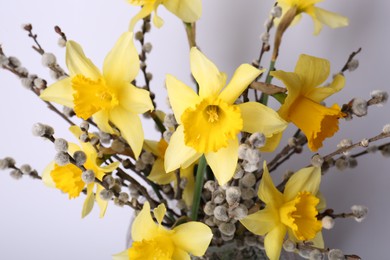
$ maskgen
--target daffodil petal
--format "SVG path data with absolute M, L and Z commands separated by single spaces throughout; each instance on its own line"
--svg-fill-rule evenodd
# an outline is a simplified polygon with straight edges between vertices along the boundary
M 47 165 L 43 171 L 42 176 L 42 180 L 44 184 L 48 187 L 53 188 L 57 187 L 56 186 L 51 176 L 51 172 L 54 168 L 55 162 L 53 161 Z
M 164 22 L 162 18 L 158 15 L 158 8 L 160 4 L 157 0 L 154 5 L 154 10 L 153 23 L 157 28 L 161 28 L 163 26 Z
M 136 87 L 130 83 L 124 83 L 122 86 L 120 93 L 122 94 L 118 97 L 119 99 L 119 104 L 127 110 L 137 114 L 141 114 L 154 109 L 154 107 L 150 97 L 150 93 L 148 91 Z
M 330 64 L 328 60 L 307 55 L 301 54 L 299 58 L 295 68 L 295 72 L 300 78 L 302 86 L 302 92 L 305 94 L 312 90 L 312 88 L 320 85 L 328 78 L 330 71 Z
M 161 223 L 164 217 L 166 212 L 166 208 L 164 204 L 162 203 L 158 205 L 158 207 L 153 210 L 154 214 L 155 217 L 158 223 L 158 224 L 162 224 Z
M 243 64 L 238 67 L 233 76 L 231 80 L 226 87 L 221 93 L 219 97 L 229 104 L 233 104 L 242 93 L 248 86 L 252 82 L 265 70 L 260 70 L 248 64 Z
M 177 16 L 182 20 L 187 23 L 191 23 L 194 22 L 200 18 L 202 11 L 202 4 L 201 0 L 168 0 L 163 3 L 166 8 L 171 12 Z
M 278 146 L 281 140 L 283 133 L 284 132 L 279 132 L 281 133 L 277 133 L 268 138 L 266 138 L 266 142 L 264 146 L 260 148 L 260 151 L 265 152 L 273 152 Z
M 315 247 L 320 248 L 325 248 L 322 232 L 318 232 L 315 237 L 311 240 L 310 240 L 313 244 Z
M 134 45 L 133 38 L 133 33 L 129 32 L 124 32 L 120 37 L 112 49 L 107 55 L 104 61 L 103 68 L 103 74 L 107 84 L 114 88 L 122 85 L 132 81 L 137 75 L 139 71 L 140 65 L 138 53 Z
M 277 226 L 266 235 L 264 241 L 264 245 L 266 253 L 270 260 L 277 260 L 279 259 L 282 248 L 283 242 L 286 232 L 286 227 L 282 224 Z
M 175 252 L 174 250 L 172 257 L 172 260 L 189 260 L 191 259 L 188 253 L 185 251 L 181 249 L 177 248 L 175 248 Z
M 94 205 L 95 197 L 94 192 L 93 194 L 92 188 L 88 187 L 87 197 L 86 198 L 83 204 L 82 213 L 82 218 L 86 217 L 92 210 Z M 92 186 L 93 188 L 93 185 Z
M 66 63 L 72 77 L 80 74 L 88 78 L 93 80 L 97 80 L 101 75 L 99 70 L 91 61 L 91 60 L 86 57 L 81 46 L 77 43 L 73 41 L 69 40 L 66 45 Z
M 166 75 L 166 84 L 170 103 L 175 116 L 176 120 L 180 125 L 181 121 L 181 116 L 186 109 L 191 105 L 197 104 L 200 100 L 199 96 L 194 92 L 195 91 L 171 75 Z
M 133 222 L 131 234 L 133 241 L 142 241 L 143 239 L 148 240 L 153 239 L 156 234 L 157 234 L 158 230 L 158 225 L 154 222 L 150 213 L 150 207 L 149 202 L 145 202 L 142 209 Z
M 226 78 L 225 74 L 220 72 L 216 66 L 202 53 L 195 47 L 192 47 L 190 53 L 190 61 L 191 71 L 196 81 L 199 85 L 199 96 L 202 98 L 213 96 L 217 96 L 220 92 L 226 82 Z
M 99 129 L 103 132 L 111 134 L 115 134 L 115 132 L 109 123 L 109 112 L 106 110 L 101 110 L 93 115 L 93 118 L 94 122 L 98 125 Z
M 184 169 L 182 167 L 180 170 L 180 175 L 182 178 L 186 178 L 186 184 L 183 191 L 183 195 L 182 197 L 187 206 L 189 207 L 192 205 L 194 192 L 195 187 L 194 168 L 194 164 L 192 164 L 192 165 Z
M 213 235 L 210 228 L 204 224 L 199 222 L 188 222 L 173 228 L 174 232 L 172 236 L 172 240 L 175 246 L 185 251 L 190 253 L 195 256 L 202 256 L 207 249 L 211 241 Z
M 165 156 L 165 172 L 171 172 L 178 168 L 185 162 L 191 158 L 198 157 L 199 159 L 200 155 L 196 150 L 192 148 L 185 145 L 184 142 L 184 137 L 183 126 L 180 125 L 176 130 L 171 137 L 170 142 L 166 151 Z
M 246 102 L 238 105 L 241 111 L 241 115 L 243 120 L 243 131 L 251 133 L 258 132 L 263 133 L 266 137 L 270 137 L 274 134 L 284 131 L 288 124 L 288 123 L 281 118 L 276 111 L 268 107 L 256 102 Z
M 160 152 L 158 148 L 158 142 L 156 141 L 148 140 L 144 140 L 144 149 L 149 152 L 157 156 L 160 156 Z
M 319 198 L 320 201 L 316 207 L 319 212 L 321 212 L 325 210 L 326 208 L 326 204 L 327 206 L 325 197 L 319 190 L 318 192 L 315 196 L 318 198 Z
M 120 163 L 121 162 L 114 162 L 110 164 L 105 166 L 99 167 L 99 169 L 106 173 L 109 173 L 114 171 L 119 167 Z
M 327 86 L 317 88 L 313 88 L 312 90 L 308 92 L 306 96 L 310 99 L 318 103 L 322 102 L 324 100 L 328 97 L 339 91 L 344 88 L 345 82 L 345 77 L 339 74 L 337 74 L 334 78 L 332 82 L 332 83 Z
M 278 223 L 279 216 L 278 215 L 277 211 L 270 207 L 267 207 L 264 209 L 249 215 L 239 221 L 248 229 L 248 230 L 257 235 L 263 236 L 270 231 L 275 228 Z
M 328 11 L 318 7 L 317 6 L 314 10 L 315 14 L 317 18 L 321 23 L 325 24 L 331 28 L 336 28 L 341 27 L 348 26 L 349 22 L 348 18 L 340 15 L 333 12 Z
M 129 27 L 129 31 L 132 32 L 134 31 L 134 28 L 137 22 L 142 19 L 149 15 L 153 11 L 154 7 L 154 5 L 152 4 L 145 4 L 139 12 L 134 16 L 130 22 Z
M 112 260 L 129 260 L 129 258 L 128 249 L 125 250 L 119 253 L 112 256 Z
M 233 176 L 237 165 L 238 155 L 238 142 L 235 138 L 235 140 L 228 140 L 228 146 L 220 149 L 216 152 L 210 152 L 205 155 L 207 162 L 211 168 L 218 182 L 221 186 L 227 183 Z
M 263 166 L 263 173 L 261 181 L 259 186 L 258 195 L 259 197 L 265 204 L 269 204 L 277 206 L 282 204 L 283 200 L 283 196 L 281 192 L 278 190 L 276 188 L 269 173 L 267 166 L 266 161 L 264 161 Z
M 73 100 L 73 91 L 71 85 L 71 77 L 67 77 L 54 83 L 47 88 L 43 91 L 41 92 L 40 97 L 42 99 L 46 101 L 53 102 L 72 108 L 74 107 Z
M 100 196 L 100 192 L 105 189 L 103 188 L 105 187 L 100 186 L 102 185 L 97 185 L 96 194 L 95 199 L 98 205 L 100 210 L 99 215 L 100 218 L 103 218 L 107 209 L 108 205 L 108 201 L 107 200 L 103 200 Z
M 164 163 L 163 159 L 159 158 L 154 162 L 154 163 L 151 171 L 147 178 L 158 184 L 164 185 L 168 184 L 172 182 L 176 179 L 176 176 L 174 172 L 166 173 L 164 167 Z
M 110 111 L 110 120 L 120 131 L 123 138 L 127 141 L 131 148 L 134 154 L 136 161 L 141 152 L 144 138 L 144 135 L 142 126 L 141 121 L 138 115 L 132 113 L 122 108 L 118 107 Z
M 289 201 L 293 199 L 297 196 L 298 192 L 306 191 L 312 193 L 310 194 L 316 195 L 318 192 L 321 179 L 321 169 L 317 167 L 310 167 L 301 169 L 291 176 L 291 177 L 286 184 L 284 194 L 285 201 Z

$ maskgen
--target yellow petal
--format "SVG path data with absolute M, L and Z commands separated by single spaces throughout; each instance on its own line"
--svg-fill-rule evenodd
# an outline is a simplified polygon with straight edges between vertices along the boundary
M 158 7 L 160 4 L 157 0 L 154 5 L 154 13 L 155 13 L 153 17 L 153 23 L 157 28 L 161 28 L 163 26 L 164 22 L 162 18 L 160 17 L 159 16 L 157 11 Z
M 156 156 L 161 157 L 164 157 L 162 156 L 161 156 L 158 148 L 158 143 L 160 142 L 149 140 L 144 140 L 144 149 L 149 152 Z
M 174 228 L 174 233 L 172 236 L 172 240 L 175 246 L 185 251 L 190 253 L 195 256 L 202 256 L 207 249 L 211 241 L 213 235 L 210 228 L 204 224 L 199 222 L 188 222 Z
M 272 230 L 265 236 L 264 245 L 266 253 L 270 260 L 277 260 L 279 259 L 282 248 L 283 242 L 286 232 L 286 228 L 285 226 L 281 224 L 276 227 Z
M 150 206 L 148 202 L 145 202 L 143 208 L 137 216 L 133 222 L 132 227 L 131 235 L 134 241 L 142 241 L 143 239 L 148 240 L 153 239 L 153 237 L 157 235 L 158 229 L 158 225 L 154 222 L 150 213 Z
M 257 235 L 263 236 L 267 233 L 274 229 L 279 222 L 279 216 L 277 211 L 272 207 L 267 207 L 264 209 L 249 215 L 239 221 L 248 229 L 248 230 Z
M 147 91 L 143 89 L 138 88 L 133 85 L 129 83 L 125 83 L 120 90 L 119 99 L 119 104 L 127 110 L 137 114 L 141 114 L 154 109 L 154 107 L 150 97 L 150 93 Z
M 108 204 L 108 202 L 107 200 L 103 200 L 100 196 L 100 192 L 105 188 L 100 185 L 97 185 L 96 194 L 95 199 L 100 209 L 99 217 L 102 218 L 104 217 Z
M 320 199 L 320 201 L 316 207 L 319 212 L 321 212 L 325 210 L 326 208 L 326 204 L 327 206 L 325 197 L 319 190 L 315 196 Z
M 110 164 L 105 166 L 99 167 L 100 170 L 106 173 L 109 173 L 114 171 L 119 167 L 120 163 L 121 162 L 114 162 Z
M 80 74 L 88 78 L 93 80 L 97 80 L 101 75 L 99 70 L 85 55 L 81 46 L 77 43 L 73 41 L 67 41 L 66 48 L 66 63 L 70 73 L 71 77 L 75 76 Z
M 151 171 L 147 178 L 158 184 L 164 185 L 173 182 L 176 178 L 176 176 L 174 172 L 166 173 L 164 167 L 164 162 L 162 158 L 158 158 L 154 163 Z
M 203 54 L 195 47 L 192 47 L 190 53 L 190 61 L 191 71 L 196 81 L 199 85 L 199 95 L 201 98 L 212 97 L 216 97 L 224 86 L 226 82 L 226 76 L 224 73 L 220 73 L 217 67 Z
M 323 9 L 318 7 L 316 7 L 314 11 L 316 16 L 319 21 L 328 26 L 332 28 L 336 28 L 341 27 L 348 26 L 349 23 L 348 18 L 340 15 Z
M 181 115 L 188 107 L 196 105 L 200 100 L 199 96 L 194 92 L 195 91 L 171 75 L 166 75 L 166 84 L 170 103 L 175 116 L 176 120 L 180 125 L 181 121 Z
M 277 133 L 268 138 L 266 138 L 266 142 L 264 146 L 260 148 L 260 151 L 265 152 L 272 152 L 278 147 L 282 137 L 283 133 L 284 132 L 279 132 L 281 133 Z
M 282 193 L 278 190 L 276 188 L 269 173 L 267 166 L 266 161 L 264 161 L 263 166 L 263 175 L 259 186 L 258 195 L 261 200 L 266 204 L 268 205 L 269 204 L 274 206 L 275 207 L 279 207 L 279 205 L 281 205 L 283 201 L 283 197 Z
M 248 64 L 243 64 L 238 67 L 229 83 L 226 87 L 221 93 L 219 97 L 229 104 L 233 104 L 236 100 L 248 86 L 252 82 L 265 70 L 260 70 Z
M 309 241 L 313 242 L 313 245 L 318 248 L 325 248 L 324 243 L 322 232 L 318 232 L 315 237 L 311 240 Z
M 202 4 L 201 0 L 168 0 L 163 3 L 166 8 L 177 16 L 183 21 L 187 23 L 191 23 L 194 22 L 200 18 L 202 11 Z
M 92 210 L 94 205 L 95 197 L 95 196 L 91 188 L 88 187 L 88 191 L 87 196 L 84 202 L 82 210 L 82 218 L 86 217 Z M 93 185 L 92 186 L 93 188 Z
M 184 144 L 184 137 L 183 126 L 179 126 L 173 134 L 165 154 L 165 172 L 171 172 L 181 167 L 184 163 L 190 159 L 199 158 L 200 154 L 196 152 L 193 148 L 189 147 Z
M 181 168 L 180 171 L 180 175 L 182 178 L 186 178 L 186 184 L 183 191 L 183 195 L 182 197 L 187 206 L 189 207 L 192 205 L 194 192 L 195 187 L 194 168 L 194 164 L 192 164 L 192 165 L 184 169 Z
M 321 178 L 321 169 L 316 167 L 310 167 L 301 169 L 294 174 L 291 177 L 286 184 L 284 194 L 285 201 L 293 200 L 297 196 L 298 192 L 306 191 L 312 193 L 310 194 L 316 195 L 319 189 Z
M 93 115 L 93 119 L 94 121 L 98 126 L 101 131 L 107 133 L 111 134 L 115 134 L 115 132 L 109 123 L 109 114 L 107 110 L 101 110 Z
M 243 119 L 243 131 L 251 133 L 258 132 L 263 133 L 266 137 L 270 137 L 274 134 L 282 132 L 287 127 L 288 123 L 281 118 L 276 111 L 270 108 L 259 103 L 253 102 L 247 102 L 238 105 L 241 111 L 241 115 Z
M 320 85 L 328 78 L 330 71 L 330 64 L 328 60 L 307 55 L 303 54 L 299 56 L 299 58 L 295 68 L 295 72 L 300 78 L 302 86 L 302 92 L 305 94 L 309 92 L 314 88 Z
M 163 204 L 159 204 L 158 207 L 153 210 L 154 214 L 155 217 L 158 223 L 158 224 L 162 224 L 161 223 L 164 217 L 166 212 L 166 208 L 164 204 L 162 203 Z
M 227 183 L 233 176 L 237 165 L 238 155 L 238 140 L 229 140 L 227 148 L 222 148 L 215 152 L 205 154 L 207 162 L 212 170 L 218 182 L 221 186 Z
M 134 45 L 133 38 L 133 33 L 125 32 L 120 37 L 112 49 L 107 55 L 104 61 L 103 70 L 103 74 L 107 84 L 112 88 L 119 87 L 122 85 L 132 81 L 137 75 L 139 71 L 140 65 L 138 53 Z
M 135 15 L 130 22 L 129 27 L 129 31 L 132 32 L 134 31 L 134 28 L 137 22 L 142 19 L 149 15 L 153 10 L 154 6 L 152 2 L 152 4 L 147 3 L 149 4 L 145 4 L 140 11 L 140 12 Z
M 53 160 L 51 163 L 47 165 L 43 171 L 42 176 L 42 180 L 44 184 L 48 187 L 55 188 L 56 186 L 51 176 L 51 172 L 54 168 L 55 163 Z
M 71 79 L 72 78 L 68 77 L 54 83 L 47 88 L 40 94 L 40 98 L 46 101 L 53 102 L 72 108 L 74 107 L 73 100 L 73 91 L 71 85 Z
M 175 252 L 174 250 L 172 257 L 172 260 L 189 260 L 191 259 L 188 253 L 185 251 L 181 249 L 177 248 L 175 248 Z
M 337 74 L 334 78 L 332 82 L 332 83 L 327 86 L 316 88 L 313 89 L 306 94 L 307 97 L 312 100 L 318 103 L 322 102 L 324 100 L 328 97 L 339 91 L 344 88 L 345 82 L 345 77 L 339 74 Z
M 110 120 L 120 131 L 123 138 L 127 141 L 131 148 L 134 154 L 136 161 L 142 150 L 143 141 L 144 139 L 144 135 L 142 125 L 139 116 L 133 113 L 127 111 L 119 107 L 110 111 Z
M 115 260 L 129 260 L 129 258 L 128 249 L 125 250 L 119 253 L 112 256 L 112 259 Z

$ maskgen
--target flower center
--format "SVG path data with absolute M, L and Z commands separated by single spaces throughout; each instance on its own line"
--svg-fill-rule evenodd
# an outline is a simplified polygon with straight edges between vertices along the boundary
M 200 153 L 216 152 L 222 148 L 227 147 L 229 140 L 237 138 L 237 134 L 243 129 L 243 121 L 241 116 L 241 112 L 238 106 L 233 105 L 229 105 L 221 99 L 204 99 L 194 107 L 187 108 L 183 113 L 181 119 L 184 129 L 184 139 L 186 145 L 193 148 Z
M 77 116 L 82 118 L 86 120 L 94 114 L 99 111 L 103 109 L 110 109 L 118 104 L 119 102 L 113 90 L 108 87 L 105 83 L 103 78 L 99 78 L 98 80 L 94 81 L 81 75 L 77 75 L 72 78 L 72 88 L 74 91 L 73 95 L 74 101 L 74 110 Z
M 292 229 L 294 236 L 300 241 L 313 239 L 318 232 L 321 231 L 322 227 L 321 221 L 319 221 L 316 217 L 318 214 L 316 207 L 320 200 L 309 192 L 303 191 L 305 192 L 299 192 L 297 196 L 291 201 L 284 204 L 280 209 L 280 214 L 281 222 L 287 226 Z
M 82 172 L 78 167 L 72 164 L 68 164 L 65 166 L 58 166 L 56 163 L 54 167 L 50 174 L 55 184 L 56 188 L 57 188 L 65 193 L 68 193 L 70 199 L 78 197 L 85 185 L 81 178 Z
M 156 237 L 155 239 L 149 240 L 135 241 L 129 249 L 129 259 L 133 260 L 171 260 L 174 250 L 174 246 L 171 240 L 166 237 Z

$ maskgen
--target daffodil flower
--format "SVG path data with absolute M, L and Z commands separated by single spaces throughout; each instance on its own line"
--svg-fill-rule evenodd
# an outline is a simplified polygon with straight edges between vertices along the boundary
M 163 138 L 158 142 L 149 140 L 145 140 L 144 147 L 145 150 L 152 153 L 157 157 L 153 165 L 150 173 L 147 178 L 158 184 L 163 185 L 168 184 L 173 182 L 176 187 L 181 184 L 177 184 L 177 178 L 175 172 L 171 172 L 167 173 L 164 168 L 164 162 L 165 154 L 168 144 Z M 195 163 L 184 169 L 180 167 L 180 177 L 185 178 L 186 182 L 183 192 L 182 197 L 187 206 L 189 207 L 192 205 L 194 189 L 195 185 L 194 172 Z
M 266 205 L 264 209 L 249 215 L 240 221 L 248 230 L 257 235 L 265 236 L 264 244 L 266 253 L 271 260 L 277 260 L 279 258 L 286 232 L 293 241 L 303 241 L 310 240 L 318 247 L 323 247 L 323 241 L 321 232 L 322 226 L 321 222 L 316 218 L 319 209 L 325 207 L 318 194 L 321 177 L 321 172 L 320 168 L 312 167 L 304 168 L 295 173 L 287 182 L 283 194 L 275 186 L 269 173 L 265 161 L 264 163 L 264 171 L 258 192 L 258 196 Z
M 338 119 L 344 116 L 340 108 L 336 103 L 330 109 L 320 104 L 326 98 L 342 89 L 345 84 L 345 79 L 342 75 L 338 74 L 334 77 L 333 82 L 329 85 L 322 87 L 317 87 L 321 84 L 328 78 L 330 71 L 330 64 L 327 60 L 307 55 L 300 55 L 299 59 L 296 65 L 294 72 L 277 71 L 271 72 L 271 75 L 282 81 L 286 86 L 288 93 L 284 103 L 278 111 L 282 118 L 290 122 L 293 122 L 297 127 L 301 129 L 308 139 L 308 146 L 312 151 L 316 151 L 321 147 L 324 140 L 329 137 L 333 136 L 338 130 Z
M 45 168 L 42 178 L 44 183 L 45 184 L 50 187 L 54 187 L 69 195 L 69 199 L 78 197 L 86 185 L 82 179 L 82 170 L 73 164 L 70 163 L 64 166 L 59 166 L 54 161 Z M 77 151 L 82 151 L 87 155 L 87 160 L 83 166 L 88 170 L 92 170 L 95 174 L 96 178 L 102 181 L 104 175 L 113 171 L 119 166 L 119 162 L 115 162 L 105 166 L 101 166 L 102 161 L 98 157 L 96 150 L 91 143 L 85 142 L 81 142 L 81 147 L 73 143 L 69 143 L 68 153 L 72 155 Z M 104 188 L 100 185 L 96 184 L 94 182 L 87 185 L 87 196 L 85 200 L 82 212 L 82 217 L 84 217 L 90 213 L 96 200 L 100 208 L 100 217 L 104 216 L 108 203 L 108 202 L 101 199 L 99 195 Z M 70 130 L 78 139 L 82 131 L 76 126 L 71 126 Z M 95 196 L 94 191 L 97 195 Z
M 130 23 L 129 30 L 133 31 L 136 23 L 140 20 L 149 15 L 154 11 L 153 22 L 155 26 L 159 28 L 163 25 L 163 21 L 157 14 L 157 10 L 160 5 L 164 5 L 167 9 L 178 17 L 184 22 L 189 23 L 195 22 L 201 16 L 202 8 L 202 4 L 201 0 L 127 0 L 131 5 L 142 6 L 141 11 L 133 17 Z
M 146 90 L 140 89 L 131 84 L 135 78 L 139 71 L 140 66 L 138 54 L 132 39 L 132 33 L 126 32 L 119 39 L 110 53 L 106 56 L 103 67 L 103 73 L 86 57 L 80 45 L 73 41 L 68 41 L 66 47 L 66 63 L 71 76 L 61 80 L 53 84 L 41 93 L 40 97 L 44 100 L 55 102 L 73 108 L 77 116 L 86 120 L 92 116 L 100 130 L 112 134 L 118 133 L 112 127 L 109 122 L 113 123 L 119 130 L 121 135 L 128 143 L 132 149 L 136 160 L 141 152 L 144 136 L 141 120 L 138 115 L 153 109 L 153 105 L 148 93 Z
M 234 103 L 241 94 L 247 87 L 262 71 L 248 64 L 243 64 L 237 69 L 228 85 L 224 88 L 226 81 L 226 75 L 218 70 L 216 66 L 201 53 L 195 46 L 190 52 L 190 59 L 191 71 L 199 86 L 199 96 L 192 89 L 171 75 L 167 75 L 166 83 L 170 102 L 176 119 L 179 125 L 170 140 L 165 156 L 165 172 L 170 172 L 180 167 L 186 168 L 198 159 L 203 153 L 207 161 L 220 185 L 227 183 L 232 177 L 236 168 L 238 156 L 238 134 L 242 131 L 251 133 L 261 132 L 268 138 L 277 133 L 281 132 L 286 128 L 287 124 L 274 110 L 256 102 L 248 102 L 236 105 Z
M 315 6 L 318 2 L 322 2 L 324 0 L 278 0 L 278 5 L 283 9 L 283 14 L 287 13 L 288 10 L 293 7 L 297 8 L 297 15 L 295 19 L 294 23 L 298 21 L 301 17 L 301 13 L 306 13 L 313 18 L 314 25 L 315 29 L 313 30 L 315 35 L 319 34 L 322 29 L 322 23 L 332 28 L 344 27 L 348 25 L 348 18 Z
M 161 225 L 163 219 L 166 212 L 165 204 L 160 204 L 154 211 L 154 215 L 158 223 L 154 222 L 151 215 L 149 202 L 145 202 L 143 208 L 134 221 L 132 225 L 131 235 L 133 240 L 132 246 L 128 249 L 120 253 L 113 256 L 113 260 L 152 260 L 156 259 L 163 260 L 190 260 L 190 254 L 199 257 L 203 255 L 207 249 L 211 241 L 213 235 L 211 229 L 206 225 L 202 223 L 193 221 L 182 224 L 175 227 L 171 230 L 167 229 Z

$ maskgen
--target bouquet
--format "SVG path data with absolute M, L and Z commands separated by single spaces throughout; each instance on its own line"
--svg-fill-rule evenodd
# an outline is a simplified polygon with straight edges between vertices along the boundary
M 390 125 L 383 120 L 381 128 L 362 133 L 354 140 L 349 135 L 340 137 L 337 146 L 328 146 L 344 125 L 350 124 L 369 114 L 372 107 L 384 105 L 389 97 L 386 91 L 374 89 L 364 97 L 355 97 L 348 83 L 349 74 L 358 68 L 361 47 L 346 53 L 342 63 L 336 64 L 323 57 L 305 53 L 288 52 L 288 35 L 301 26 L 299 20 L 302 16 L 313 20 L 315 37 L 320 37 L 323 25 L 334 29 L 347 26 L 349 21 L 347 17 L 322 8 L 318 1 L 277 1 L 267 8 L 264 26 L 258 26 L 261 41 L 253 60 L 240 63 L 229 73 L 223 72 L 199 39 L 202 32 L 201 21 L 208 5 L 199 0 L 167 0 L 163 1 L 129 1 L 122 5 L 135 13 L 128 20 L 128 27 L 118 35 L 100 65 L 88 53 L 88 49 L 60 25 L 53 27 L 65 61 L 63 66 L 55 54 L 47 50 L 31 23 L 21 26 L 33 44 L 33 49 L 41 58 L 42 65 L 51 73 L 52 81 L 34 73 L 24 66 L 23 59 L 7 52 L 7 45 L 0 46 L 0 65 L 3 70 L 19 78 L 23 86 L 68 125 L 59 129 L 43 118 L 32 125 L 32 133 L 51 144 L 55 151 L 49 159 L 45 157 L 45 169 L 33 168 L 34 162 L 20 163 L 7 153 L 0 161 L 0 168 L 9 172 L 15 180 L 27 175 L 51 188 L 59 190 L 70 199 L 83 200 L 80 210 L 84 223 L 95 217 L 89 214 L 97 211 L 101 219 L 116 205 L 127 216 L 134 214 L 129 230 L 129 239 L 125 249 L 111 252 L 113 260 L 134 259 L 280 259 L 298 256 L 308 259 L 359 259 L 360 252 L 348 252 L 329 244 L 322 234 L 324 230 L 332 229 L 340 217 L 361 222 L 366 216 L 369 208 L 359 204 L 345 205 L 343 210 L 334 209 L 320 190 L 320 184 L 333 172 L 349 169 L 359 172 L 358 161 L 377 151 L 386 157 L 389 153 Z M 169 71 L 161 78 L 154 78 L 153 69 L 168 66 L 170 59 L 151 58 L 155 48 L 167 37 L 155 38 L 152 44 L 147 38 L 171 24 L 164 22 L 166 16 L 182 27 L 182 39 L 175 39 L 189 45 L 182 53 L 182 63 L 169 65 L 175 67 L 187 66 L 191 79 L 185 80 Z M 285 66 L 281 61 L 284 54 L 296 57 L 295 66 Z M 326 104 L 341 91 L 350 93 L 348 98 Z M 147 136 L 147 128 L 154 128 L 157 133 Z M 218 47 L 219 35 L 210 36 Z M 242 39 L 242 49 L 249 39 Z M 282 175 L 282 179 L 272 176 L 276 174 Z M 98 40 L 94 47 L 100 49 Z M 335 40 L 332 47 L 339 43 Z

